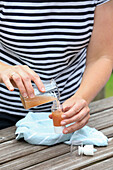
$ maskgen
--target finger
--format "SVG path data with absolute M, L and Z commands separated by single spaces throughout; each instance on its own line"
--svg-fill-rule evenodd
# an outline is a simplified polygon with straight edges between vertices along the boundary
M 89 107 L 86 107 L 84 108 L 78 113 L 70 118 L 66 119 L 65 118 L 62 122 L 61 120 L 61 125 L 65 125 L 75 122 L 82 121 L 80 120 L 84 119 L 85 115 L 86 117 L 88 113 L 89 115 L 89 110 L 90 112 Z
M 67 106 L 64 108 L 63 106 L 63 112 L 65 113 L 70 110 L 73 106 Z
M 50 113 L 49 118 L 52 119 L 52 114 L 51 115 Z
M 16 71 L 18 72 L 18 76 L 14 74 L 13 73 L 13 78 L 17 84 L 18 87 L 22 96 L 24 97 L 28 97 L 32 98 L 35 97 L 34 90 L 32 86 L 31 79 L 31 77 L 27 71 L 28 70 L 25 71 L 22 66 L 15 66 Z
M 39 91 L 44 92 L 45 92 L 45 87 L 40 78 L 38 75 L 39 74 L 34 74 L 33 79 L 32 79 L 35 83 L 39 90 Z
M 2 80 L 8 89 L 8 90 L 13 91 L 14 89 L 14 87 L 11 82 L 9 78 L 10 77 L 4 74 L 4 76 L 2 76 Z
M 36 79 L 37 79 L 39 87 L 40 87 L 40 81 L 41 81 L 38 75 L 32 70 L 27 66 L 17 65 L 19 66 L 14 66 L 14 69 L 17 71 L 21 78 L 24 85 L 24 92 L 26 88 L 26 92 L 28 96 L 28 97 L 32 98 L 35 97 L 34 90 L 32 86 L 31 80 L 34 80 L 34 75 Z M 20 91 L 22 94 L 22 89 L 20 86 Z
M 88 123 L 90 117 L 89 113 L 82 121 L 78 122 L 75 123 L 65 128 L 63 131 L 64 134 L 70 133 L 74 133 L 73 132 L 82 128 Z
M 25 87 L 22 80 L 20 75 L 17 73 L 15 72 L 11 74 L 11 78 L 16 84 L 16 85 L 18 88 L 20 92 L 23 97 L 28 97 L 28 95 Z
M 31 78 L 35 83 L 38 88 L 41 92 L 45 92 L 45 88 L 44 85 L 41 80 L 38 74 L 34 72 L 34 71 L 27 66 L 23 66 L 23 68 L 27 70 L 27 71 L 31 77 Z
M 34 91 L 31 81 L 30 77 L 26 74 L 25 73 L 22 75 L 21 76 L 23 83 L 28 95 L 28 97 L 32 98 L 35 97 Z M 22 89 L 21 88 L 21 90 L 22 90 Z
M 71 104 L 69 99 L 67 100 L 62 104 L 63 106 L 63 112 L 66 112 L 73 107 L 75 103 L 72 103 L 71 101 Z
M 75 102 L 77 103 L 70 109 L 66 112 L 65 111 L 62 115 L 62 118 L 69 118 L 73 116 L 79 112 L 80 112 L 81 108 L 82 110 L 84 106 L 85 107 L 87 104 L 85 100 L 80 100 L 79 102 Z

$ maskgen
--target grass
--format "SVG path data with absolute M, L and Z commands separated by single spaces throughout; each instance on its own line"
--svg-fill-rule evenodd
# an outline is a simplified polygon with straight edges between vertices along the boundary
M 113 73 L 112 73 L 109 80 L 108 81 L 105 87 L 105 98 L 113 96 Z

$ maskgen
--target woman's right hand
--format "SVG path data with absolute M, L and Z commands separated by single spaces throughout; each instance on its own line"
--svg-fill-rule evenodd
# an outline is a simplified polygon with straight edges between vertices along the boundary
M 40 78 L 37 73 L 36 73 L 26 65 L 18 65 L 12 66 L 4 64 L 1 64 L 0 62 L 0 82 L 4 83 L 9 90 L 12 91 L 13 91 L 15 86 L 16 87 L 18 88 L 20 92 L 23 97 L 28 97 L 33 98 L 34 96 L 34 89 L 33 89 L 31 81 L 35 81 L 33 82 L 37 85 L 38 89 L 42 92 L 45 92 L 45 88 Z

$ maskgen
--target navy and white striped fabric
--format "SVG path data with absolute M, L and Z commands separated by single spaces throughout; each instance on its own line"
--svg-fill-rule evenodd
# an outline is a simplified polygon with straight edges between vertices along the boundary
M 90 39 L 93 28 L 94 20 L 94 13 L 96 6 L 106 2 L 109 0 L 89 0 L 75 1 L 59 0 L 55 1 L 47 0 L 4 0 L 0 1 L 0 61 L 12 65 L 28 65 L 32 69 L 45 81 L 54 78 L 58 85 L 60 91 L 61 97 L 60 99 L 62 103 L 64 101 L 75 93 L 79 86 L 81 81 L 85 66 L 86 58 L 86 49 Z M 14 92 L 8 91 L 4 84 L 0 84 L 0 112 L 5 113 L 21 115 L 26 115 L 27 112 L 23 107 L 19 97 L 19 92 L 16 88 Z M 43 111 L 45 112 L 50 111 L 50 104 L 46 104 L 41 106 L 34 108 L 34 110 Z

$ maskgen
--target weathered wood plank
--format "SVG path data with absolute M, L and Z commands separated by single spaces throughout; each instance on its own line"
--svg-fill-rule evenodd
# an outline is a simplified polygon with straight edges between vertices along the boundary
M 108 158 L 113 157 L 113 141 L 106 147 L 99 147 L 98 146 L 97 151 L 94 156 L 82 156 L 82 157 L 77 155 L 77 151 L 74 151 L 76 152 L 72 154 L 74 155 L 70 155 L 70 153 L 65 154 L 55 158 L 38 164 L 31 167 L 26 168 L 23 170 L 38 170 L 36 169 L 43 170 L 59 170 L 63 169 L 68 170 L 76 170 L 80 169 L 79 170 L 83 168 L 84 167 L 89 166 L 93 163 L 104 160 L 105 159 L 110 159 Z
M 48 147 L 46 146 L 39 146 L 31 145 L 23 141 L 19 141 L 21 142 L 15 140 L 11 140 L 9 141 L 8 141 L 4 143 L 0 144 L 0 164 L 14 159 L 27 155 L 29 155 L 31 153 L 37 152 L 46 148 Z
M 66 163 L 66 161 L 71 161 L 72 164 L 74 160 L 75 162 L 75 155 L 74 158 L 72 158 L 69 152 L 70 152 L 70 146 L 64 144 L 60 144 L 60 145 L 53 146 L 43 150 L 40 149 L 39 152 L 36 152 L 32 154 L 29 154 L 29 147 L 28 150 L 28 154 L 30 155 L 25 155 L 23 158 L 22 152 L 23 154 L 24 150 L 19 153 L 19 151 L 17 151 L 20 156 L 19 158 L 15 160 L 15 155 L 13 159 L 13 161 L 9 161 L 8 163 L 4 163 L 1 167 L 3 170 L 7 170 L 7 168 L 12 170 L 11 168 L 13 168 L 13 170 L 16 170 L 31 166 L 31 165 L 36 164 L 40 164 L 35 166 L 37 167 L 36 168 L 40 168 L 40 170 L 41 170 L 41 165 L 43 170 L 45 165 L 46 169 L 47 170 L 47 164 L 50 169 L 52 165 L 53 167 L 57 164 L 57 162 L 61 161 L 61 164 L 63 161 L 65 165 Z M 113 127 L 109 128 L 107 129 L 109 130 L 101 130 L 107 135 L 108 133 L 108 135 L 113 132 Z M 34 148 L 34 151 L 36 151 L 36 148 Z M 80 159 L 80 157 L 77 157 L 77 159 Z M 11 156 L 13 153 L 10 152 Z M 110 150 L 112 150 L 112 146 Z M 103 146 L 101 149 L 103 150 Z M 44 163 L 40 163 L 41 162 L 45 162 Z M 104 146 L 105 150 L 107 147 L 105 148 Z M 100 161 L 102 158 L 101 156 L 101 158 Z M 109 131 L 110 129 L 110 133 Z M 26 152 L 26 148 L 25 151 Z M 53 163 L 54 161 L 54 165 Z M 40 166 L 38 167 L 36 166 Z M 113 135 L 112 136 L 113 138 Z M 69 154 L 66 154 L 67 153 Z M 5 157 L 4 158 L 5 160 Z M 55 163 L 56 161 L 56 164 Z M 17 165 L 18 164 L 20 165 Z M 69 170 L 69 167 L 68 168 Z
M 105 110 L 101 112 L 93 114 L 92 116 L 91 114 L 91 117 L 89 121 L 88 126 L 97 128 L 99 130 L 112 126 L 113 126 L 113 108 L 110 109 L 106 110 Z
M 100 170 L 113 170 L 113 158 L 109 158 L 109 159 L 102 161 L 98 163 L 96 163 L 88 167 L 81 169 L 82 170 L 97 170 L 95 169 Z
M 15 132 L 14 134 L 16 127 L 14 126 L 12 127 L 6 128 L 2 130 L 0 130 L 0 143 L 10 140 L 15 138 Z
M 105 134 L 108 138 L 112 138 L 113 136 L 113 126 L 106 128 L 101 130 L 101 132 Z
M 113 108 L 113 97 L 108 97 L 110 98 L 106 98 L 101 100 L 95 101 L 91 103 L 90 103 L 89 107 L 90 105 L 90 113 L 92 114 L 96 112 L 98 112 L 111 108 Z
M 43 161 L 49 160 L 50 159 L 61 155 L 62 154 L 68 153 L 70 149 L 70 146 L 62 144 L 58 145 L 55 146 L 51 147 L 50 147 L 47 149 L 43 150 L 39 152 L 34 153 L 23 157 L 20 157 L 20 158 L 9 162 L 4 164 L 1 164 L 0 170 L 13 170 L 11 169 L 16 170 L 20 170 L 26 167 L 28 167 L 34 164 L 39 163 Z

